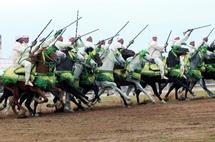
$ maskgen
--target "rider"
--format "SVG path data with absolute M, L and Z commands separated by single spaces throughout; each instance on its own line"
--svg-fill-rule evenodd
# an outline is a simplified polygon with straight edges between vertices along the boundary
M 151 41 L 149 45 L 148 52 L 149 52 L 149 56 L 153 59 L 154 59 L 154 61 L 158 66 L 160 70 L 161 78 L 162 79 L 168 79 L 165 75 L 164 64 L 162 60 L 162 53 L 164 50 L 168 45 L 168 44 L 163 45 L 165 46 L 158 46 L 157 41 L 157 36 L 153 36 Z
M 29 60 L 29 53 L 30 49 L 28 45 L 29 41 L 29 37 L 27 36 L 20 36 L 16 38 L 16 44 L 14 48 L 13 49 L 13 62 L 14 64 L 18 64 L 24 66 L 25 70 L 25 85 L 33 86 L 32 82 L 30 80 L 31 67 L 32 65 L 30 61 Z
M 95 46 L 93 43 L 93 39 L 90 35 L 88 38 L 87 36 L 85 43 L 84 42 L 85 46 L 85 47 L 89 48 L 87 47 L 92 47 L 94 50 Z
M 183 33 L 184 34 L 184 38 L 181 39 L 180 37 L 175 37 L 172 45 L 172 49 L 182 48 L 181 47 L 182 45 L 186 45 L 186 42 L 190 36 L 193 30 L 191 30 L 193 29 L 189 30 Z M 184 74 L 185 70 L 186 59 L 187 59 L 186 55 L 182 55 L 178 58 L 180 58 L 180 72 L 183 77 L 186 78 Z
M 120 37 L 118 37 L 116 42 L 111 46 L 111 49 L 115 51 L 122 48 L 123 50 L 125 48 L 124 43 L 124 39 Z

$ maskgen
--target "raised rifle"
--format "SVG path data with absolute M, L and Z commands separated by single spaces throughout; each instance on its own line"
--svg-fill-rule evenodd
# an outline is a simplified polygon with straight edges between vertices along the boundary
M 189 29 L 188 30 L 184 32 L 184 34 L 192 30 L 192 31 L 195 30 L 207 27 L 211 26 L 211 24 L 206 25 L 202 26 L 201 26 Z
M 77 39 L 78 27 L 78 19 L 76 22 L 76 29 L 75 36 Z M 77 20 L 79 17 L 79 10 L 77 10 Z
M 66 29 L 81 19 L 83 18 L 81 17 L 78 18 L 74 21 L 69 24 L 60 30 L 62 30 Z
M 38 39 L 45 30 L 49 25 L 52 21 L 52 19 L 50 19 L 50 20 L 42 30 L 38 35 L 34 41 L 33 40 L 31 47 L 30 45 L 30 49 L 29 53 L 31 53 L 32 48 L 36 43 Z
M 121 30 L 117 31 L 118 32 L 114 35 L 110 37 L 103 40 L 104 41 L 108 40 L 112 40 L 117 36 L 118 36 L 121 31 L 128 25 L 129 21 L 128 21 L 119 29 Z M 100 43 L 98 42 L 96 45 L 98 45 Z
M 132 39 L 126 47 L 126 49 L 130 47 L 134 42 L 135 39 L 148 27 L 148 23 L 136 36 Z
M 171 30 L 168 35 L 167 39 L 165 43 L 165 49 L 164 49 L 166 53 L 166 45 L 168 45 L 169 39 L 171 35 L 172 31 L 173 30 Z
M 77 40 L 85 36 L 95 32 L 99 30 L 100 29 L 97 29 L 93 30 L 82 35 L 79 35 L 74 42 L 75 44 L 77 41 Z
M 198 48 L 196 52 L 194 52 L 196 53 L 192 55 L 195 56 L 197 53 L 198 55 L 198 52 L 203 48 L 201 47 L 205 44 L 204 40 Z M 208 39 L 211 34 L 214 30 L 214 27 L 205 38 L 207 38 Z
M 31 54 L 33 55 L 40 47 L 50 36 L 54 31 L 53 29 L 41 42 L 32 52 Z

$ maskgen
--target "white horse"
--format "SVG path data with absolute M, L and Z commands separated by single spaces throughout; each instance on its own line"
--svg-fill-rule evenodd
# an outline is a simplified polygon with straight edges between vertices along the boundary
M 131 82 L 135 84 L 136 88 L 137 89 L 144 93 L 153 103 L 155 102 L 154 98 L 146 92 L 143 88 L 140 83 L 141 77 L 141 71 L 144 66 L 144 62 L 145 64 L 146 60 L 150 60 L 150 59 L 149 57 L 148 59 L 146 54 L 147 54 L 144 50 L 142 51 L 141 51 L 133 57 L 130 59 L 129 59 L 127 67 L 128 72 L 129 72 L 126 80 L 129 82 Z
M 102 66 L 98 68 L 98 73 L 96 79 L 96 83 L 100 88 L 101 86 L 101 90 L 99 91 L 99 95 L 101 95 L 106 89 L 110 88 L 119 93 L 121 97 L 122 97 L 128 101 L 130 101 L 130 97 L 125 94 L 119 89 L 114 81 L 113 71 L 115 63 L 116 64 L 123 65 L 124 67 L 125 61 L 122 56 L 118 51 L 114 51 L 111 49 L 107 49 L 103 60 L 103 64 Z

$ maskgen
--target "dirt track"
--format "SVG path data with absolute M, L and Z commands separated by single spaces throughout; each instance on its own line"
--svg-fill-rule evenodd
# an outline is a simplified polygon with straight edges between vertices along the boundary
M 208 141 L 215 142 L 215 99 L 203 99 L 205 100 L 200 100 L 181 102 L 173 101 L 166 104 L 150 104 L 138 106 L 133 106 L 129 108 L 123 108 L 119 102 L 113 102 L 112 106 L 107 105 L 97 106 L 94 110 L 71 113 L 47 113 L 38 118 L 16 119 L 14 115 L 5 117 L 1 115 L 0 124 L 0 141 L 3 142 L 45 142 L 53 142 L 92 141 L 105 141 L 110 142 L 114 141 L 118 142 L 119 141 L 125 142 L 126 141 L 150 141 L 154 142 L 179 141 L 197 141 L 199 142 Z

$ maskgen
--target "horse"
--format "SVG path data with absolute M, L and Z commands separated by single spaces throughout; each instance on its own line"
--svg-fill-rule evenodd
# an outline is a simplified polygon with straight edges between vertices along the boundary
M 101 67 L 99 67 L 97 72 L 96 75 L 96 85 L 102 88 L 101 89 L 98 94 L 99 96 L 107 89 L 112 89 L 119 93 L 124 102 L 124 104 L 126 107 L 128 106 L 126 102 L 125 104 L 126 101 L 130 101 L 130 97 L 126 95 L 118 88 L 116 83 L 114 81 L 114 75 L 113 73 L 115 64 L 117 64 L 124 67 L 125 61 L 123 58 L 121 53 L 117 50 L 114 51 L 113 49 L 107 49 L 105 52 L 104 59 L 103 57 L 102 63 L 103 63 Z
M 211 52 L 208 49 L 210 48 L 199 47 L 191 56 L 189 59 L 189 63 L 186 75 L 189 81 L 189 87 L 191 91 L 198 81 L 200 85 L 205 91 L 206 91 L 209 97 L 214 96 L 214 93 L 207 88 L 205 81 L 205 79 L 215 79 L 214 73 L 213 70 L 213 65 L 215 57 L 215 54 Z M 178 89 L 181 87 L 172 85 L 169 90 L 167 96 L 175 87 L 176 89 L 176 99 L 178 99 L 178 94 L 177 96 Z M 185 97 L 183 99 L 184 101 L 187 97 L 187 93 L 188 91 L 186 89 L 185 93 Z M 210 50 L 212 49 L 211 47 Z
M 188 91 L 189 91 L 192 96 L 196 96 L 194 94 L 189 87 L 189 80 L 186 79 L 188 78 L 184 75 L 181 76 L 181 70 L 179 69 L 180 67 L 180 56 L 184 55 L 185 56 L 186 56 L 189 50 L 187 48 L 183 48 L 179 46 L 173 46 L 168 55 L 167 60 L 167 65 L 169 69 L 168 70 L 168 75 L 169 79 L 168 82 L 171 83 L 172 83 L 172 85 L 169 89 L 169 90 L 165 96 L 165 100 L 168 100 L 168 96 L 172 89 L 176 87 L 176 99 L 178 99 L 177 92 L 177 88 L 183 87 Z
M 39 96 L 43 98 L 43 100 L 35 100 L 39 103 L 43 103 L 48 102 L 48 98 L 46 97 L 45 92 L 50 90 L 55 89 L 59 91 L 58 88 L 55 88 L 56 78 L 54 74 L 54 70 L 56 63 L 56 53 L 57 49 L 53 46 L 52 46 L 45 49 L 32 58 L 31 59 L 33 60 L 31 60 L 34 64 L 32 71 L 31 79 L 34 80 L 34 86 L 26 86 L 24 83 L 24 71 L 22 66 L 15 67 L 11 67 L 7 69 L 6 69 L 2 77 L 2 81 L 3 81 L 5 87 L 9 89 L 12 93 L 13 95 L 12 104 L 12 108 L 14 112 L 14 113 L 18 115 L 18 117 L 26 117 L 25 113 L 26 111 L 18 101 L 21 95 L 21 93 L 26 92 L 24 93 L 32 92 L 39 95 Z M 20 110 L 18 113 L 15 107 L 17 106 Z M 30 113 L 36 113 L 29 109 Z
M 89 107 L 90 106 L 88 98 L 84 95 L 91 90 L 94 90 L 96 98 L 97 99 L 98 98 L 97 93 L 98 95 L 98 88 L 95 83 L 95 71 L 94 69 L 96 65 L 101 66 L 102 64 L 99 54 L 95 53 L 94 49 L 90 47 L 85 49 L 87 56 L 86 64 L 83 64 L 83 68 L 78 85 L 75 82 L 73 73 L 74 69 L 73 65 L 76 61 L 76 53 L 75 53 L 69 49 L 65 50 L 64 52 L 67 56 L 66 60 L 62 60 L 58 66 L 57 64 L 57 76 L 59 81 L 58 82 L 58 86 L 66 92 L 67 92 L 66 97 L 66 102 L 67 102 L 65 107 L 70 108 L 70 100 L 74 102 L 77 105 L 78 109 L 84 109 L 84 108 L 81 104 L 77 102 L 75 98 L 76 98 L 82 102 Z M 70 93 L 71 94 L 73 95 L 71 97 Z

